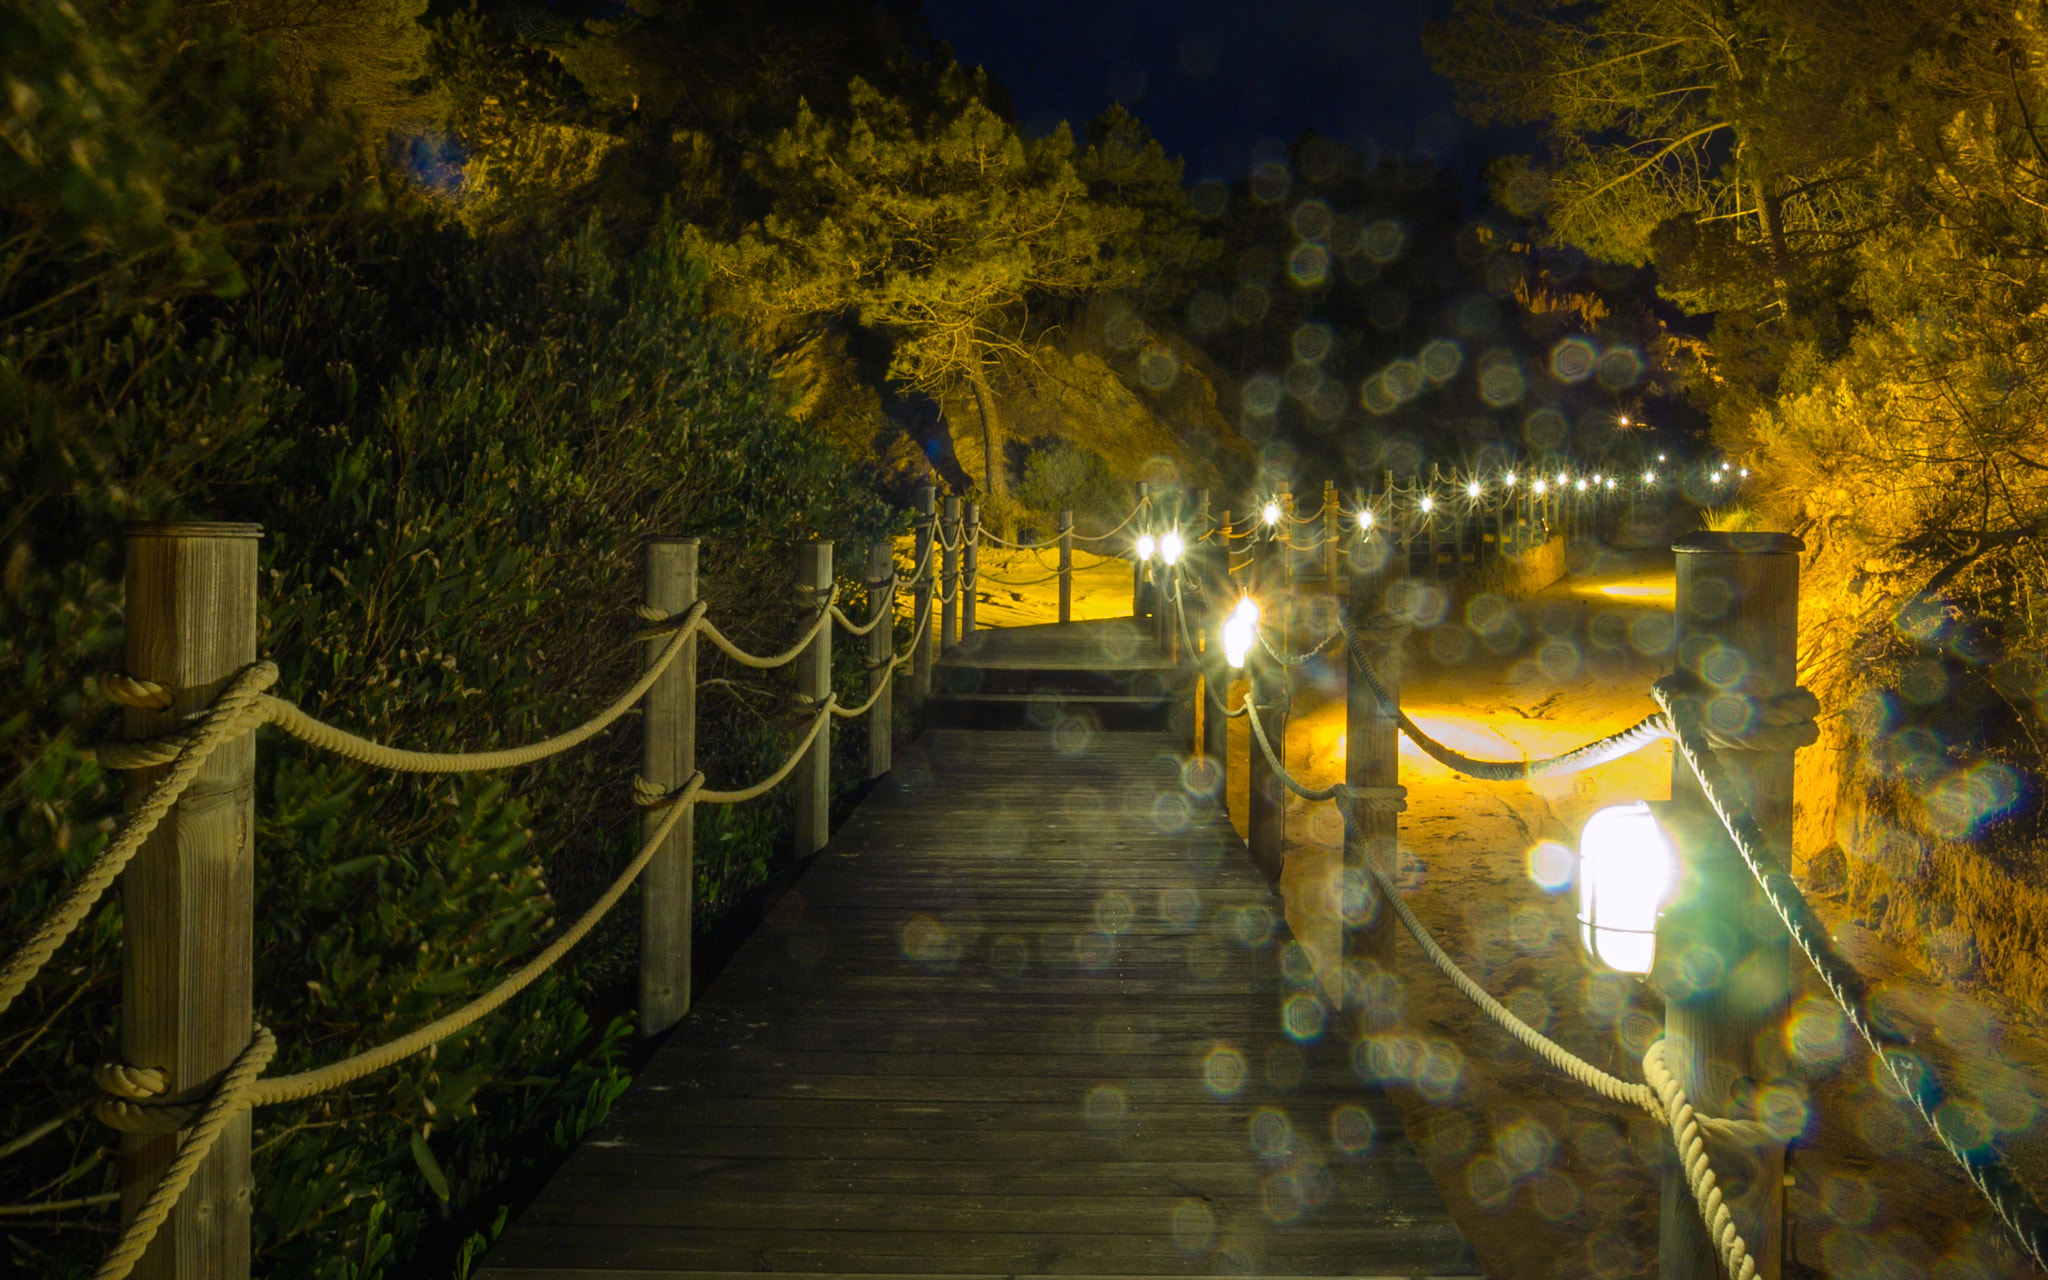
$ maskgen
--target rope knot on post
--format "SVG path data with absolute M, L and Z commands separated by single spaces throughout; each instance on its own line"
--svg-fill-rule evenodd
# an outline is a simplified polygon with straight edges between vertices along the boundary
M 1380 812 L 1402 813 L 1406 811 L 1406 789 L 1402 786 L 1357 786 L 1339 783 L 1336 789 L 1337 798 L 1350 801 L 1362 809 Z
M 141 1068 L 110 1061 L 95 1067 L 93 1080 L 104 1096 L 95 1105 L 95 1116 L 103 1125 L 121 1132 L 136 1133 L 166 1133 L 188 1126 L 199 1110 L 198 1103 L 168 1099 L 169 1082 L 167 1073 L 158 1068 Z
M 694 790 L 702 790 L 704 783 L 704 774 L 698 770 L 681 785 L 671 788 L 651 781 L 643 776 L 635 775 L 632 785 L 634 805 L 644 809 L 662 809 L 670 806 Z
M 1674 703 L 1684 703 L 1709 744 L 1717 749 L 1770 751 L 1799 749 L 1818 742 L 1819 701 L 1811 691 L 1801 686 L 1760 701 L 1732 693 L 1718 693 L 1676 673 L 1659 678 L 1652 686 L 1652 698 L 1670 714 Z

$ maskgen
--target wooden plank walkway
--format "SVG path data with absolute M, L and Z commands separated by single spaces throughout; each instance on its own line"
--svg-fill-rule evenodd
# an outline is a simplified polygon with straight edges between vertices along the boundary
M 616 1106 L 485 1259 L 484 1280 L 623 1280 L 764 1274 L 947 1276 L 1095 1275 L 1472 1276 L 1478 1271 L 1389 1102 L 1354 1079 L 1340 1028 L 1313 1035 L 1320 1006 L 1284 973 L 1285 924 L 1226 821 L 1183 791 L 1174 738 L 1164 733 L 931 730 L 901 753 L 896 772 L 861 805 Z M 1014 639 L 1042 661 L 1048 636 L 1017 631 Z M 998 632 L 980 650 L 1005 649 Z

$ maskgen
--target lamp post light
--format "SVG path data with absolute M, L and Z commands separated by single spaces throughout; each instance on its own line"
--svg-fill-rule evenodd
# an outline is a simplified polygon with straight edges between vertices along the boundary
M 1255 638 L 1260 614 L 1259 606 L 1249 595 L 1241 599 L 1223 626 L 1222 637 L 1227 663 L 1233 669 L 1242 669 Z
M 1281 508 L 1278 502 L 1270 500 L 1261 507 L 1261 520 L 1268 528 L 1278 525 L 1281 513 Z
M 1426 515 L 1433 511 L 1434 503 L 1433 497 L 1429 496 L 1425 496 L 1420 499 L 1418 506 L 1420 511 Z
M 1155 539 L 1148 533 L 1139 536 L 1136 542 L 1137 555 L 1141 561 L 1148 561 L 1152 559 L 1156 549 Z
M 1158 549 L 1161 558 L 1167 566 L 1172 567 L 1178 563 L 1185 551 L 1185 544 L 1182 536 L 1176 528 L 1167 532 L 1160 541 Z
M 1588 954 L 1613 971 L 1641 976 L 1650 973 L 1655 959 L 1657 922 L 1677 886 L 1677 852 L 1646 802 L 1638 801 L 1600 810 L 1587 820 L 1580 837 L 1578 872 L 1580 939 Z

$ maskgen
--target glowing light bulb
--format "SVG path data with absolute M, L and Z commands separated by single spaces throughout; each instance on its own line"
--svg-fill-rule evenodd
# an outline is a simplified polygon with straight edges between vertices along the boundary
M 1515 473 L 1511 471 L 1505 474 L 1504 479 L 1504 484 L 1511 487 L 1516 484 L 1517 478 Z
M 1476 481 L 1471 481 L 1466 487 L 1467 496 L 1471 498 L 1478 498 L 1481 493 L 1481 485 Z
M 1654 483 L 1655 479 L 1655 474 L 1651 471 L 1645 471 L 1643 474 L 1643 481 L 1646 483 Z
M 1669 839 L 1647 805 L 1640 801 L 1597 811 L 1582 828 L 1579 851 L 1580 921 L 1582 943 L 1600 962 L 1622 973 L 1649 974 L 1654 962 L 1656 921 L 1668 902 L 1676 881 L 1677 855 Z
M 1741 469 L 1738 473 L 1740 477 L 1746 478 L 1749 474 L 1748 469 Z
M 1269 526 L 1276 525 L 1280 517 L 1281 511 L 1277 502 L 1269 501 L 1262 506 L 1261 515 L 1263 522 Z
M 1228 665 L 1234 669 L 1243 667 L 1252 644 L 1256 638 L 1256 628 L 1259 617 L 1258 605 L 1247 595 L 1242 598 L 1230 617 L 1225 621 L 1221 633 Z
M 1556 482 L 1559 486 L 1563 486 L 1567 484 L 1569 479 L 1568 473 L 1560 472 L 1556 478 Z
M 1657 458 L 1657 461 L 1661 463 L 1666 461 L 1666 454 L 1660 453 Z
M 1156 545 L 1153 537 L 1149 534 L 1144 534 L 1137 539 L 1136 548 L 1139 560 L 1150 560 L 1154 553 Z
M 1177 564 L 1185 549 L 1184 539 L 1175 528 L 1162 537 L 1159 547 L 1160 555 L 1166 565 L 1171 566 Z
M 1419 503 L 1419 509 L 1425 514 L 1429 513 L 1433 510 L 1434 502 L 1432 497 L 1428 496 L 1424 496 Z
M 1358 519 L 1360 528 L 1364 530 L 1370 530 L 1374 525 L 1374 513 L 1368 509 L 1360 511 Z
M 1547 482 L 1540 478 L 1534 482 L 1533 489 L 1536 494 L 1541 495 L 1547 491 Z
M 1588 483 L 1586 479 L 1580 478 L 1576 483 L 1576 490 L 1582 492 L 1587 489 Z
M 1618 425 L 1625 427 L 1629 426 L 1631 422 L 1630 416 L 1622 415 L 1617 418 Z
M 1607 477 L 1603 483 L 1603 487 L 1610 489 L 1614 488 L 1615 480 L 1611 477 Z

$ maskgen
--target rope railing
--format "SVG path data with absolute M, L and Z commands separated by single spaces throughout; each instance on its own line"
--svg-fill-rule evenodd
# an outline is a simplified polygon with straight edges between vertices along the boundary
M 1763 1131 L 1751 1122 L 1711 1120 L 1697 1115 L 1662 1061 L 1663 1039 L 1652 1043 L 1643 1059 L 1647 1085 L 1625 1081 L 1585 1061 L 1516 1016 L 1458 966 L 1406 904 L 1383 870 L 1369 857 L 1362 862 L 1376 892 L 1447 980 L 1499 1026 L 1567 1077 L 1607 1099 L 1636 1106 L 1665 1122 L 1670 1131 L 1701 1219 L 1731 1280 L 1751 1280 L 1757 1270 L 1716 1182 L 1701 1134 L 1710 1125 L 1732 1136 L 1755 1137 Z M 1256 704 L 1246 698 L 1252 733 L 1274 776 L 1292 793 L 1311 801 L 1339 801 L 1339 813 L 1349 835 L 1360 845 L 1366 844 L 1355 823 L 1358 809 L 1392 808 L 1402 802 L 1387 793 L 1406 794 L 1402 788 L 1353 788 L 1341 783 L 1311 789 L 1297 779 L 1276 756 L 1265 733 Z
M 635 805 L 664 813 L 651 823 L 637 853 L 578 919 L 502 981 L 450 1012 L 407 1034 L 320 1067 L 272 1078 L 261 1075 L 278 1051 L 273 1033 L 257 1023 L 250 1043 L 202 1097 L 171 1096 L 171 1080 L 163 1070 L 107 1063 L 93 1073 L 102 1097 L 92 1109 L 97 1119 L 123 1133 L 162 1134 L 183 1130 L 175 1154 L 96 1272 L 97 1280 L 121 1280 L 142 1257 L 231 1118 L 247 1109 L 305 1099 L 364 1078 L 464 1031 L 518 995 L 567 954 L 611 911 L 696 804 L 744 804 L 779 786 L 811 752 L 832 720 L 857 718 L 872 712 L 930 632 L 927 614 L 903 648 L 873 668 L 866 701 L 848 708 L 829 690 L 821 700 L 798 699 L 815 710 L 793 749 L 768 776 L 744 788 L 711 790 L 700 771 L 672 790 L 634 779 Z M 856 625 L 836 606 L 836 587 L 815 590 L 816 614 L 800 642 L 780 655 L 764 658 L 739 649 L 708 620 L 702 600 L 674 615 L 642 605 L 638 614 L 653 625 L 635 638 L 664 641 L 635 681 L 595 715 L 564 733 L 524 746 L 479 752 L 424 752 L 385 745 L 338 728 L 269 693 L 280 672 L 269 660 L 247 664 L 179 732 L 148 739 L 104 743 L 96 754 L 110 770 L 169 766 L 123 819 L 104 848 L 25 942 L 0 965 L 0 1012 L 9 1007 L 78 927 L 222 746 L 269 723 L 311 746 L 370 767 L 419 774 L 455 774 L 516 767 L 561 754 L 591 739 L 636 706 L 673 666 L 693 636 L 703 636 L 745 666 L 772 670 L 796 659 L 835 621 L 856 635 L 867 635 L 892 616 L 898 579 L 893 575 L 869 584 L 872 595 L 889 588 L 866 623 Z M 158 683 L 114 672 L 101 682 L 118 705 L 161 711 L 173 705 L 171 690 Z M 79 1115 L 74 1108 L 7 1145 L 16 1151 Z M 70 1201 L 3 1207 L 23 1215 L 69 1207 Z
M 1075 534 L 1071 535 L 1074 541 L 1081 542 L 1102 541 L 1115 536 L 1135 520 L 1152 505 L 1150 497 L 1148 497 L 1141 500 L 1119 524 L 1102 534 L 1091 535 Z
M 1944 1122 L 1947 1095 L 1931 1066 L 1901 1051 L 1904 1039 L 1880 1028 L 1870 1010 L 1867 982 L 1834 947 L 1828 932 L 1791 877 L 1764 854 L 1767 844 L 1750 811 L 1714 754 L 1696 702 L 1682 682 L 1669 675 L 1652 685 L 1652 694 L 1667 716 L 1669 731 L 1709 805 L 1776 915 L 1883 1071 L 2037 1264 L 2048 1268 L 2048 1215 L 2014 1175 L 1998 1145 L 1974 1134 L 1965 1146 Z
M 2048 1265 L 2048 1216 L 2014 1174 L 2002 1152 L 1973 1132 L 1966 1143 L 1943 1124 L 1946 1092 L 1927 1064 L 1901 1051 L 1903 1040 L 1882 1030 L 1869 1010 L 1867 983 L 1833 947 L 1827 931 L 1792 879 L 1762 854 L 1767 844 L 1750 813 L 1710 750 L 1789 750 L 1816 742 L 1818 703 L 1809 690 L 1795 688 L 1763 702 L 1754 723 L 1737 732 L 1709 727 L 1683 681 L 1667 675 L 1651 687 L 1660 711 L 1616 733 L 1555 756 L 1531 760 L 1483 760 L 1453 750 L 1422 730 L 1400 707 L 1379 677 L 1348 613 L 1340 612 L 1339 634 L 1380 711 L 1426 754 L 1460 773 L 1490 781 L 1513 781 L 1576 772 L 1626 756 L 1660 740 L 1673 740 L 1710 806 L 1777 916 L 1889 1078 L 2036 1263 Z M 1644 1066 L 1656 1099 L 1649 1109 L 1670 1124 L 1685 1160 L 1685 1175 L 1730 1275 L 1746 1275 L 1746 1264 L 1701 1154 L 1697 1164 L 1681 1132 L 1692 1113 L 1673 1077 L 1646 1059 Z M 1425 939 L 1405 906 L 1383 883 L 1379 887 L 1410 933 L 1453 982 L 1516 1037 L 1575 1077 L 1552 1053 L 1503 1020 L 1468 979 L 1452 975 L 1441 949 Z M 1290 792 L 1312 802 L 1346 799 L 1344 784 L 1310 789 L 1283 767 L 1266 736 L 1255 706 L 1247 699 L 1254 739 L 1276 776 Z M 1274 648 L 1260 629 L 1260 644 L 1282 664 L 1299 665 Z

